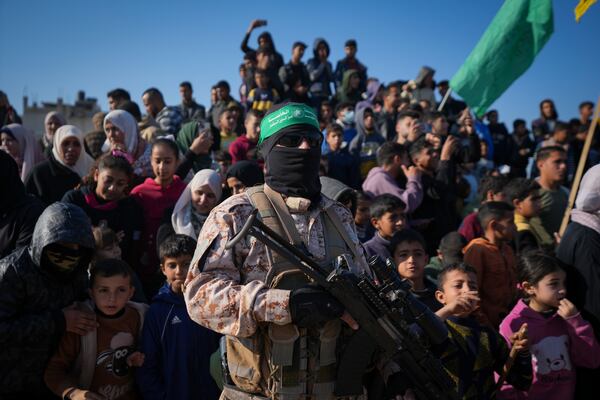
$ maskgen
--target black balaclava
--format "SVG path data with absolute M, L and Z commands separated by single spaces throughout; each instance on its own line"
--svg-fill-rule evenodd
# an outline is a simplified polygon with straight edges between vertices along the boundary
M 266 166 L 265 181 L 269 187 L 286 196 L 307 198 L 315 204 L 320 198 L 321 184 L 319 178 L 319 170 L 321 154 L 320 146 L 303 149 L 276 146 L 278 140 L 287 134 L 292 133 L 320 132 L 310 125 L 293 125 L 266 139 L 261 146 L 261 152 L 264 157 Z
M 60 280 L 68 280 L 74 272 L 78 270 L 83 263 L 88 259 L 86 251 L 81 248 L 75 249 L 62 245 L 59 243 L 53 243 L 45 246 L 42 253 L 41 266 L 51 272 L 51 274 Z

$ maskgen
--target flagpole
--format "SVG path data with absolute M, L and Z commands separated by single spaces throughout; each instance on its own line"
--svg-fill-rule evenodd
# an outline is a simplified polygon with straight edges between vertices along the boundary
M 440 104 L 438 107 L 437 111 L 440 112 L 441 112 L 447 101 L 449 97 L 452 92 L 452 87 L 449 87 Z
M 579 161 L 572 187 L 570 193 L 567 207 L 564 214 L 559 232 L 559 236 L 562 237 L 566 229 L 569 222 L 570 216 L 577 194 L 589 152 L 598 121 L 598 119 L 600 112 L 600 96 L 596 105 L 596 109 L 592 121 L 590 125 L 581 155 Z

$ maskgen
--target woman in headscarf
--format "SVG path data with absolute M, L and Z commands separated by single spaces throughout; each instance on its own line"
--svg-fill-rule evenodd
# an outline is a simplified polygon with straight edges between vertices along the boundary
M 44 122 L 45 132 L 39 141 L 41 150 L 46 157 L 49 157 L 52 149 L 53 139 L 57 129 L 66 124 L 66 119 L 61 113 L 54 111 L 47 113 Z
M 236 163 L 228 169 L 226 177 L 226 183 L 232 194 L 239 194 L 245 192 L 247 188 L 264 183 L 264 175 L 262 170 L 256 162 L 247 160 L 243 160 Z
M 157 236 L 157 243 L 160 243 L 165 238 L 172 234 L 184 234 L 193 238 L 197 239 L 199 233 L 211 210 L 218 204 L 221 199 L 222 192 L 221 185 L 221 178 L 218 172 L 211 169 L 203 169 L 195 174 L 194 177 L 181 194 L 177 202 L 172 210 L 167 210 L 163 219 L 163 223 L 159 229 Z
M 36 146 L 33 133 L 19 124 L 10 124 L 0 129 L 0 149 L 9 154 L 15 161 L 19 169 L 19 174 L 23 182 L 35 165 L 42 160 L 41 154 Z
M 84 151 L 84 143 L 83 134 L 80 129 L 72 125 L 64 125 L 55 132 L 51 156 L 47 160 L 35 166 L 26 179 L 25 184 L 27 191 L 37 196 L 47 205 L 60 200 L 67 191 L 73 189 L 81 182 L 81 178 L 87 175 L 94 162 L 92 158 Z
M 135 174 L 139 181 L 147 177 L 153 177 L 153 173 L 151 163 L 151 146 L 140 136 L 137 123 L 134 117 L 126 111 L 122 110 L 114 110 L 107 114 L 104 120 L 104 128 L 107 138 L 103 147 L 104 152 L 111 151 L 115 155 L 121 155 L 128 159 L 131 163 Z
M 575 305 L 585 319 L 590 322 L 594 330 L 596 337 L 600 339 L 600 298 L 599 294 L 600 288 L 600 165 L 596 165 L 587 171 L 582 180 L 577 196 L 574 209 L 571 214 L 571 221 L 563 235 L 556 252 L 558 258 L 567 265 L 567 296 Z M 575 398 L 586 398 L 590 390 L 595 388 L 600 377 L 600 368 L 595 369 L 577 369 L 577 382 Z

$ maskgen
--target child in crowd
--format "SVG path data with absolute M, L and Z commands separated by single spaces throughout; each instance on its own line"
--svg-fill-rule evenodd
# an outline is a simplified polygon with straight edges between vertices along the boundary
M 565 279 L 567 274 L 560 266 L 557 259 L 538 250 L 521 257 L 518 266 L 520 287 L 524 296 L 500 325 L 500 333 L 507 338 L 523 324 L 527 323 L 533 366 L 533 383 L 527 393 L 509 385 L 503 387 L 499 397 L 503 399 L 555 399 L 566 400 L 575 398 L 576 367 L 595 368 L 600 367 L 600 346 L 595 338 L 592 326 L 584 320 L 578 310 L 566 297 Z
M 56 395 L 66 399 L 91 399 L 96 398 L 117 399 L 134 399 L 138 398 L 135 388 L 132 367 L 140 367 L 144 361 L 144 355 L 136 349 L 143 322 L 143 317 L 146 307 L 140 304 L 129 302 L 134 292 L 131 279 L 132 271 L 124 261 L 113 259 L 98 261 L 91 269 L 89 294 L 93 303 L 85 303 L 80 306 L 95 311 L 97 329 L 82 337 L 70 331 L 64 334 L 56 352 L 47 365 L 44 377 L 46 384 Z
M 120 239 L 118 235 L 103 222 L 99 226 L 91 228 L 95 242 L 95 248 L 92 263 L 95 263 L 107 259 L 122 259 L 122 251 L 120 245 Z M 136 273 L 132 271 L 132 283 L 135 289 L 132 299 L 132 301 L 143 303 L 147 303 L 147 299 L 145 296 L 142 285 Z
M 230 144 L 235 141 L 238 136 L 236 132 L 237 124 L 236 112 L 231 108 L 224 108 L 220 113 L 218 117 L 219 126 L 220 142 L 220 149 L 228 153 Z
M 377 161 L 379 166 L 371 169 L 368 174 L 362 186 L 363 191 L 374 197 L 386 193 L 394 195 L 402 200 L 406 205 L 405 213 L 411 213 L 418 208 L 422 201 L 423 197 L 423 188 L 421 184 L 421 173 L 415 166 L 406 166 L 409 164 L 407 150 L 405 146 L 395 142 L 386 142 L 377 150 Z
M 384 194 L 374 198 L 369 210 L 372 225 L 377 231 L 371 239 L 363 244 L 368 257 L 377 255 L 383 259 L 392 258 L 389 249 L 390 241 L 395 233 L 403 229 L 406 225 L 405 208 L 404 202 L 395 196 L 388 194 Z
M 393 257 L 394 263 L 397 267 L 397 271 L 402 278 L 408 280 L 411 285 L 411 290 L 415 297 L 425 304 L 433 311 L 437 311 L 441 306 L 435 297 L 436 286 L 429 280 L 425 278 L 425 265 L 427 264 L 428 258 L 423 237 L 417 231 L 410 229 L 405 229 L 393 235 L 390 245 L 389 250 Z
M 247 112 L 244 123 L 245 130 L 245 134 L 241 135 L 230 144 L 229 149 L 229 154 L 231 155 L 233 164 L 243 160 L 254 160 L 258 158 L 256 148 L 259 139 L 260 129 L 260 124 L 262 120 L 263 114 L 255 110 L 252 109 Z
M 524 327 L 517 326 L 516 333 L 510 335 L 506 338 L 517 351 L 512 368 L 507 365 L 509 358 L 509 349 L 505 340 L 496 330 L 477 321 L 474 314 L 479 309 L 478 278 L 476 271 L 464 262 L 447 265 L 440 273 L 436 298 L 444 306 L 435 313 L 444 320 L 449 332 L 448 341 L 441 357 L 442 363 L 456 384 L 458 399 L 491 399 L 495 397 L 496 386 L 494 372 L 502 376 L 509 383 L 522 390 L 527 390 L 531 383 L 531 357 L 528 350 L 529 346 Z M 508 366 L 508 373 L 502 374 Z
M 136 378 L 144 399 L 184 399 L 217 400 L 219 391 L 209 373 L 209 360 L 211 355 L 218 347 L 219 335 L 193 322 L 188 315 L 183 295 L 183 287 L 197 242 L 186 235 L 171 235 L 160 246 L 161 271 L 166 278 L 166 282 L 155 297 L 146 317 L 142 337 L 142 350 L 145 355 L 144 365 L 138 370 Z
M 484 237 L 473 239 L 464 249 L 464 262 L 474 267 L 477 273 L 477 284 L 481 297 L 481 306 L 483 313 L 493 328 L 497 328 L 503 317 L 507 315 L 516 299 L 516 262 L 514 253 L 509 243 L 513 238 L 515 229 L 514 222 L 514 210 L 512 206 L 503 202 L 487 202 L 480 208 L 478 218 L 484 230 Z
M 353 189 L 358 189 L 360 185 L 360 179 L 358 167 L 358 160 L 348 152 L 347 148 L 342 148 L 343 138 L 343 128 L 339 124 L 333 123 L 327 126 L 326 143 L 328 150 L 325 156 L 328 162 L 328 176 L 342 182 Z
M 64 195 L 62 201 L 74 204 L 82 208 L 89 217 L 93 226 L 104 224 L 118 234 L 120 240 L 118 246 L 122 252 L 122 258 L 130 265 L 136 267 L 139 260 L 141 245 L 140 241 L 144 223 L 144 217 L 143 212 L 134 199 L 128 195 L 133 177 L 133 169 L 130 163 L 123 157 L 113 155 L 109 153 L 98 159 L 95 166 L 84 180 L 85 185 L 77 189 L 71 190 Z
M 365 243 L 373 237 L 375 230 L 371 223 L 369 209 L 372 203 L 372 198 L 361 191 L 356 191 L 357 201 L 356 212 L 354 216 L 354 220 L 358 239 L 361 243 Z
M 95 242 L 94 261 L 99 261 L 107 259 L 120 259 L 122 254 L 117 234 L 104 223 L 102 223 L 98 226 L 91 229 L 94 237 Z
M 262 69 L 257 69 L 254 74 L 256 88 L 251 89 L 248 95 L 246 102 L 247 108 L 248 110 L 252 109 L 261 112 L 265 112 L 270 109 L 272 105 L 278 103 L 280 99 L 279 93 L 270 85 L 269 78 L 267 71 Z
M 162 138 L 155 141 L 152 146 L 152 155 L 151 162 L 155 177 L 146 179 L 144 183 L 135 187 L 131 193 L 143 210 L 145 219 L 145 225 L 142 234 L 143 251 L 139 267 L 137 271 L 144 287 L 144 291 L 147 296 L 154 296 L 163 281 L 157 273 L 159 263 L 156 251 L 156 234 L 166 209 L 174 206 L 187 185 L 175 173 L 178 160 L 179 150 L 176 143 L 168 139 Z
M 463 260 L 463 249 L 467 244 L 467 242 L 461 234 L 457 232 L 450 232 L 443 237 L 437 250 L 437 256 L 431 258 L 425 268 L 425 276 L 437 285 L 439 272 L 443 269 L 443 267 L 449 264 L 460 262 Z
M 482 205 L 489 201 L 505 201 L 504 188 L 510 179 L 502 175 L 498 176 L 489 175 L 482 178 L 478 188 L 478 195 L 481 205 Z M 484 232 L 478 220 L 478 212 L 475 210 L 464 218 L 458 230 L 458 231 L 466 240 L 468 242 L 478 237 L 482 237 Z
M 515 212 L 514 219 L 517 231 L 515 239 L 516 250 L 517 254 L 522 254 L 528 251 L 542 249 L 549 251 L 554 251 L 554 240 L 546 231 L 543 226 L 539 217 L 541 206 L 540 186 L 535 180 L 522 178 L 515 178 L 506 186 L 505 191 L 508 199 L 515 208 Z
M 377 153 L 378 149 L 385 141 L 384 137 L 379 133 L 375 117 L 375 113 L 371 107 L 366 107 L 357 110 L 356 115 L 357 126 L 355 135 L 348 139 L 349 135 L 345 135 L 345 139 L 349 144 L 349 152 L 359 159 L 360 178 L 365 179 L 371 169 L 377 166 Z

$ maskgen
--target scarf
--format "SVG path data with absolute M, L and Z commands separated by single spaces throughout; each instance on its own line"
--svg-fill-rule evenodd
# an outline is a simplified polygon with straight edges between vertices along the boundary
M 138 146 L 139 134 L 137 123 L 134 117 L 126 111 L 122 110 L 113 110 L 105 116 L 103 126 L 106 127 L 106 123 L 110 122 L 125 134 L 125 145 L 127 153 L 131 155 L 135 155 Z M 111 148 L 109 139 L 107 138 L 102 148 L 102 152 L 106 152 Z
M 534 236 L 539 245 L 543 247 L 550 246 L 554 245 L 554 241 L 551 235 L 549 235 L 543 226 L 540 217 L 526 218 L 519 214 L 515 213 L 514 217 L 514 221 L 518 231 L 529 230 Z
M 582 179 L 575 203 L 576 208 L 571 212 L 571 220 L 589 228 L 600 234 L 600 165 L 596 165 L 588 170 Z
M 86 153 L 84 146 L 83 134 L 80 129 L 72 125 L 63 125 L 55 132 L 52 152 L 56 161 L 76 173 L 81 177 L 83 177 L 88 174 L 95 161 Z M 67 165 L 63 159 L 61 144 L 67 137 L 76 137 L 81 145 L 81 151 L 78 159 L 75 164 L 72 166 Z
M 116 209 L 118 205 L 118 201 L 111 201 L 104 203 L 100 203 L 97 198 L 94 192 L 90 190 L 90 191 L 84 194 L 84 197 L 87 205 L 94 209 L 105 211 L 108 211 Z
M 197 239 L 199 233 L 195 228 L 200 225 L 198 215 L 193 216 L 195 210 L 192 204 L 192 192 L 207 184 L 217 199 L 220 199 L 222 193 L 221 188 L 221 178 L 216 171 L 209 169 L 203 169 L 194 175 L 194 177 L 184 190 L 175 204 L 171 220 L 174 231 L 178 234 L 184 234 L 193 238 Z
M 32 169 L 42 158 L 35 140 L 33 133 L 21 125 L 19 124 L 10 124 L 5 126 L 2 130 L 12 136 L 19 143 L 20 151 L 20 176 L 23 183 Z

